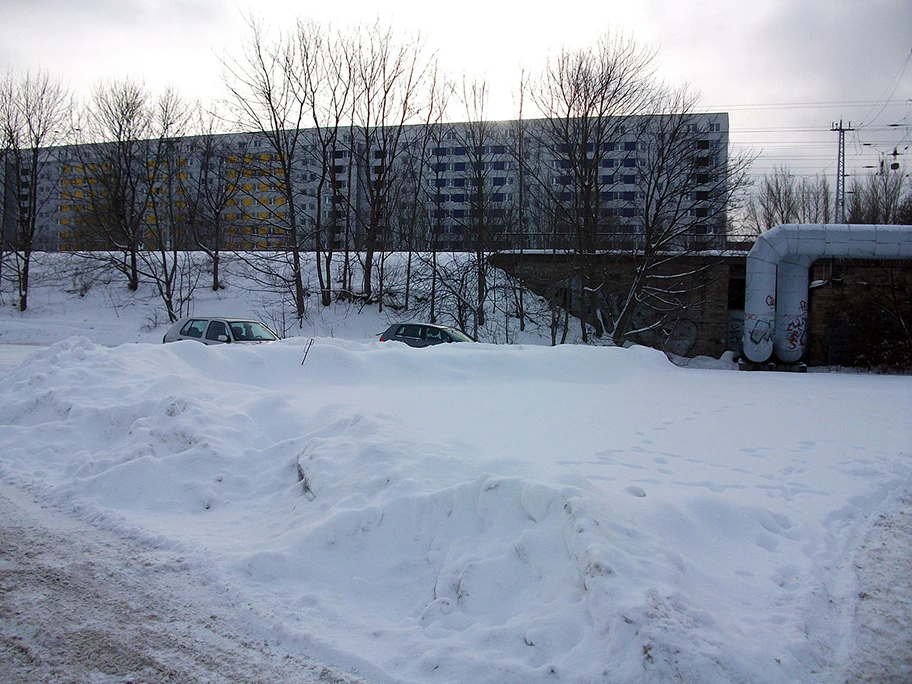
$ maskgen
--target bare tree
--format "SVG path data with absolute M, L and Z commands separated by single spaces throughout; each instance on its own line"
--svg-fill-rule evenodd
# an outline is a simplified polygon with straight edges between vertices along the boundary
M 695 253 L 724 248 L 728 213 L 747 185 L 747 171 L 752 161 L 750 156 L 727 156 L 728 142 L 722 135 L 723 124 L 711 115 L 697 114 L 698 98 L 686 88 L 658 90 L 651 114 L 640 119 L 636 129 L 635 164 L 629 165 L 637 174 L 637 189 L 628 200 L 622 196 L 623 206 L 638 222 L 627 250 L 633 258 L 634 274 L 610 326 L 614 343 L 621 344 L 630 336 L 645 330 L 633 324 L 635 312 L 650 311 L 648 328 L 656 329 L 693 304 L 702 283 L 701 273 L 713 262 L 708 254 L 699 265 L 685 258 Z
M 298 320 L 302 320 L 305 312 L 305 289 L 302 274 L 301 250 L 305 239 L 299 204 L 301 185 L 293 181 L 307 133 L 303 127 L 312 108 L 311 95 L 298 75 L 302 60 L 300 35 L 281 33 L 271 42 L 260 22 L 251 17 L 249 21 L 250 35 L 241 58 L 225 62 L 227 86 L 232 96 L 232 104 L 238 126 L 243 130 L 251 131 L 268 146 L 270 158 L 259 172 L 257 180 L 282 198 L 283 209 L 275 214 L 276 224 L 284 233 L 284 246 L 289 259 L 290 272 L 285 276 L 291 288 Z
M 410 126 L 401 144 L 406 154 L 400 155 L 399 181 L 393 193 L 391 218 L 392 240 L 388 247 L 405 252 L 406 257 L 403 282 L 404 296 L 396 304 L 409 308 L 413 298 L 430 302 L 430 313 L 432 320 L 436 314 L 435 300 L 436 272 L 423 266 L 424 252 L 429 253 L 431 263 L 436 263 L 438 235 L 444 223 L 447 195 L 442 191 L 448 181 L 442 176 L 447 164 L 438 162 L 443 154 L 444 140 L 451 130 L 443 121 L 452 87 L 451 83 L 441 78 L 434 65 L 428 78 L 428 104 L 420 123 Z M 385 259 L 380 259 L 381 273 L 380 282 L 385 284 Z
M 526 162 L 527 130 L 525 118 L 526 76 L 524 70 L 520 77 L 520 83 L 517 95 L 518 99 L 518 117 L 513 126 L 512 135 L 512 143 L 509 147 L 514 156 L 513 166 L 516 171 L 516 191 L 514 197 L 515 219 L 515 232 L 511 241 L 514 247 L 518 249 L 520 265 L 522 265 L 525 250 L 528 246 L 526 232 L 528 210 L 526 192 Z M 520 331 L 525 331 L 526 319 L 523 292 L 520 281 L 515 278 L 510 278 L 511 290 L 516 314 L 519 320 Z
M 61 143 L 66 129 L 66 114 L 69 103 L 69 95 L 61 83 L 44 72 L 19 76 L 9 72 L 0 82 L 0 143 L 3 185 L 0 189 L 0 204 L 6 205 L 9 197 L 16 209 L 14 229 L 7 234 L 5 222 L 0 224 L 3 245 L 13 255 L 18 291 L 18 307 L 21 312 L 27 310 L 31 261 L 40 225 L 39 218 L 45 205 L 51 198 L 50 192 L 39 192 L 42 178 L 56 162 L 56 152 L 53 148 Z
M 187 106 L 174 90 L 168 89 L 154 99 L 142 85 L 128 81 L 120 81 L 97 87 L 81 121 L 84 127 L 79 132 L 84 143 L 72 148 L 63 169 L 64 198 L 72 202 L 74 221 L 88 235 L 88 245 L 104 247 L 99 257 L 127 275 L 129 289 L 138 291 L 141 276 L 153 284 L 170 320 L 175 320 L 186 312 L 198 277 L 197 271 L 186 250 L 193 247 L 188 224 L 189 146 L 184 140 L 189 118 Z
M 147 211 L 151 203 L 154 184 L 152 167 L 156 166 L 155 133 L 155 111 L 149 94 L 143 85 L 129 80 L 122 80 L 96 86 L 90 101 L 80 116 L 77 127 L 77 144 L 71 148 L 69 158 L 63 168 L 62 181 L 64 198 L 73 202 L 61 208 L 72 208 L 74 220 L 83 237 L 82 244 L 113 250 L 122 255 L 111 264 L 126 275 L 129 289 L 135 292 L 139 286 L 139 253 L 144 247 Z
M 429 153 L 427 157 L 428 171 L 422 178 L 425 184 L 423 199 L 424 212 L 423 213 L 426 229 L 425 243 L 427 267 L 423 271 L 427 279 L 422 299 L 427 303 L 428 318 L 432 324 L 438 321 L 439 262 L 439 257 L 444 230 L 448 228 L 448 218 L 449 212 L 446 207 L 450 195 L 445 191 L 450 181 L 446 174 L 448 164 L 440 160 L 446 157 L 448 150 L 446 146 L 451 132 L 451 126 L 442 122 L 430 127 L 427 142 Z M 437 90 L 437 108 L 442 113 L 446 111 L 448 99 L 451 89 L 448 87 Z
M 186 193 L 186 220 L 196 248 L 204 252 L 209 259 L 212 275 L 211 286 L 214 292 L 222 288 L 221 273 L 222 252 L 226 250 L 228 234 L 238 231 L 239 226 L 236 210 L 241 193 L 241 185 L 238 179 L 243 178 L 249 156 L 249 140 L 244 139 L 237 144 L 233 138 L 220 132 L 222 116 L 197 106 L 197 135 L 189 139 L 194 166 L 183 186 Z
M 372 276 L 375 258 L 378 252 L 382 252 L 389 237 L 394 194 L 400 179 L 400 156 L 406 153 L 404 136 L 407 124 L 415 122 L 431 101 L 427 92 L 433 72 L 433 60 L 425 56 L 420 39 L 399 43 L 390 30 L 377 23 L 357 32 L 349 47 L 348 58 L 353 79 L 352 119 L 357 139 L 352 140 L 352 153 L 356 155 L 359 185 L 364 194 L 364 205 L 357 207 L 360 227 L 363 231 L 363 273 L 362 294 L 369 301 L 373 296 Z
M 898 224 L 903 225 L 912 225 L 912 180 L 910 180 L 908 184 L 909 189 L 906 194 L 899 208 L 898 215 Z
M 823 175 L 807 178 L 794 176 L 787 167 L 781 166 L 762 178 L 747 207 L 747 224 L 754 233 L 763 232 L 781 224 L 800 223 L 827 223 L 831 220 L 833 199 L 827 179 Z
M 153 113 L 153 129 L 157 137 L 149 143 L 150 156 L 146 161 L 150 185 L 149 200 L 145 216 L 144 247 L 139 253 L 142 274 L 154 284 L 171 322 L 188 313 L 191 299 L 200 275 L 189 250 L 194 246 L 189 220 L 188 188 L 192 187 L 189 167 L 191 147 L 183 139 L 188 127 L 189 109 L 175 91 L 167 90 L 155 102 Z
M 827 177 L 821 174 L 810 178 L 802 178 L 799 187 L 799 204 L 801 208 L 798 223 L 817 223 L 826 224 L 832 221 L 834 206 L 834 200 Z
M 504 207 L 503 187 L 494 188 L 494 178 L 505 180 L 505 173 L 495 174 L 494 169 L 494 147 L 498 148 L 497 163 L 505 166 L 506 149 L 502 140 L 496 137 L 496 125 L 487 119 L 486 112 L 488 93 L 486 81 L 475 81 L 468 83 L 463 81 L 462 99 L 466 115 L 466 123 L 459 127 L 459 142 L 467 160 L 461 179 L 464 183 L 464 190 L 468 200 L 468 214 L 462 221 L 466 243 L 474 257 L 472 264 L 475 280 L 473 335 L 478 337 L 478 329 L 485 325 L 485 305 L 488 295 L 488 270 L 487 253 L 492 249 L 494 227 L 502 227 Z
M 640 47 L 630 38 L 609 34 L 602 37 L 592 48 L 575 51 L 565 50 L 548 63 L 531 96 L 544 118 L 535 128 L 537 145 L 549 151 L 550 167 L 528 166 L 528 174 L 536 177 L 538 188 L 549 211 L 554 231 L 567 237 L 573 256 L 571 277 L 580 284 L 577 288 L 581 301 L 581 328 L 583 339 L 588 339 L 587 320 L 594 322 L 597 336 L 602 333 L 601 324 L 586 313 L 594 308 L 593 294 L 597 291 L 598 268 L 593 256 L 598 249 L 605 247 L 603 236 L 610 231 L 613 222 L 610 215 L 603 212 L 602 193 L 617 182 L 614 173 L 606 173 L 603 154 L 614 149 L 631 124 L 631 118 L 643 112 L 652 101 L 654 90 L 652 81 L 654 52 Z
M 608 331 L 615 345 L 646 331 L 662 327 L 687 305 L 693 305 L 703 274 L 680 259 L 694 250 L 720 246 L 724 241 L 727 215 L 745 183 L 745 171 L 751 159 L 727 159 L 722 123 L 696 113 L 697 98 L 685 88 L 674 90 L 657 83 L 653 77 L 654 51 L 638 47 L 630 38 L 607 35 L 592 49 L 563 52 L 551 62 L 531 95 L 544 118 L 528 128 L 544 158 L 526 160 L 526 173 L 535 179 L 538 202 L 553 249 L 567 249 L 567 270 L 553 286 L 553 300 L 566 311 L 570 309 L 580 318 L 582 340 L 587 341 L 590 327 L 597 337 Z M 612 284 L 608 274 L 620 260 L 634 263 L 633 279 L 620 278 Z
M 332 261 L 335 248 L 344 241 L 347 246 L 351 219 L 351 151 L 345 143 L 351 139 L 351 128 L 345 125 L 346 117 L 350 113 L 352 83 L 351 64 L 345 59 L 346 49 L 343 37 L 336 34 L 327 37 L 322 27 L 315 23 L 299 21 L 297 25 L 298 59 L 299 68 L 292 74 L 299 82 L 297 87 L 304 96 L 309 108 L 309 120 L 313 130 L 314 143 L 310 149 L 310 161 L 317 167 L 316 178 L 317 182 L 312 202 L 315 206 L 312 215 L 315 256 L 322 306 L 329 306 L 332 301 Z M 329 204 L 328 211 L 323 204 L 328 198 Z
M 848 210 L 848 222 L 863 224 L 900 224 L 904 205 L 909 203 L 909 199 L 904 182 L 905 176 L 902 169 L 890 170 L 883 165 L 879 171 L 868 175 L 862 179 L 854 178 L 850 195 Z

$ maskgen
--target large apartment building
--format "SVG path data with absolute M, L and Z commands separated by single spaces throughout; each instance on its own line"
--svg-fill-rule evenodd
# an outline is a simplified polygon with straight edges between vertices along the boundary
M 147 248 L 164 246 L 192 249 L 214 239 L 227 250 L 284 249 L 294 240 L 303 248 L 362 248 L 367 239 L 380 249 L 458 250 L 479 249 L 643 249 L 646 234 L 670 223 L 669 207 L 673 204 L 676 237 L 663 248 L 718 248 L 724 246 L 728 149 L 728 116 L 722 112 L 688 116 L 674 136 L 667 135 L 660 116 L 617 119 L 590 136 L 541 120 L 407 126 L 388 136 L 386 128 L 370 132 L 355 128 L 198 136 L 158 141 L 125 141 L 56 148 L 42 172 L 38 241 L 41 249 L 77 250 L 108 249 L 130 235 Z M 17 181 L 4 183 L 2 227 L 7 238 L 13 236 L 14 217 L 28 198 L 20 195 Z

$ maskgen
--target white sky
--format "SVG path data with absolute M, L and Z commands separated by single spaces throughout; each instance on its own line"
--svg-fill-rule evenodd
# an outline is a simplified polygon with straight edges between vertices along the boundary
M 672 84 L 690 83 L 708 109 L 730 112 L 734 141 L 763 152 L 754 169 L 761 173 L 776 165 L 788 164 L 796 174 L 834 173 L 838 138 L 829 128 L 841 119 L 860 129 L 848 137 L 847 156 L 849 172 L 873 164 L 896 147 L 911 166 L 912 79 L 912 0 L 565 0 L 548 4 L 469 0 L 453 3 L 432 3 L 401 0 L 306 3 L 283 0 L 238 1 L 208 0 L 0 0 L 0 62 L 17 70 L 40 67 L 59 75 L 79 93 L 88 93 L 96 81 L 126 76 L 143 79 L 151 89 L 172 85 L 187 97 L 213 98 L 221 94 L 220 55 L 237 55 L 246 33 L 243 17 L 250 7 L 270 26 L 288 26 L 300 15 L 341 26 L 383 20 L 405 36 L 419 32 L 452 77 L 486 78 L 492 95 L 489 111 L 494 119 L 514 117 L 513 95 L 521 68 L 533 74 L 562 46 L 583 47 L 608 30 L 629 33 L 641 44 L 659 48 L 659 76 Z

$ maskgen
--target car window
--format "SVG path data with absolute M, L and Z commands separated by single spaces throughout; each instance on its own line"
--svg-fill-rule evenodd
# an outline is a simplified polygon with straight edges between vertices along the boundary
M 228 329 L 224 322 L 220 321 L 211 321 L 206 335 L 206 339 L 210 340 L 217 341 L 220 335 L 228 336 Z
M 461 331 L 457 329 L 453 328 L 448 328 L 447 332 L 454 342 L 474 342 L 474 340 L 470 337 Z
M 424 328 L 425 336 L 425 340 L 444 340 L 442 332 L 438 329 L 430 327 Z
M 249 327 L 247 329 L 248 339 L 258 341 L 273 341 L 278 339 L 274 333 L 264 325 L 255 321 L 251 321 L 244 324 Z
M 272 341 L 277 339 L 273 333 L 263 325 L 254 321 L 234 321 L 229 324 L 233 336 L 236 341 Z
M 231 322 L 229 325 L 234 340 L 239 341 L 253 341 L 258 339 L 251 328 L 251 322 Z
M 400 326 L 396 333 L 397 336 L 415 338 L 421 338 L 421 326 L 408 324 Z
M 445 342 L 449 343 L 453 341 L 452 337 L 446 332 L 442 331 L 439 331 L 439 338 L 444 342 Z
M 206 327 L 206 321 L 195 319 L 187 322 L 180 330 L 180 335 L 188 337 L 201 338 Z

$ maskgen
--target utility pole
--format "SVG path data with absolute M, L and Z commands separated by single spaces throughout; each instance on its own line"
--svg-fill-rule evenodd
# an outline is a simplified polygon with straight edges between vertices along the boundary
M 851 127 L 851 121 L 844 127 L 842 119 L 838 124 L 832 123 L 831 131 L 838 132 L 838 150 L 837 171 L 836 196 L 835 219 L 837 223 L 845 223 L 845 181 L 846 177 L 845 166 L 845 132 L 856 130 Z

